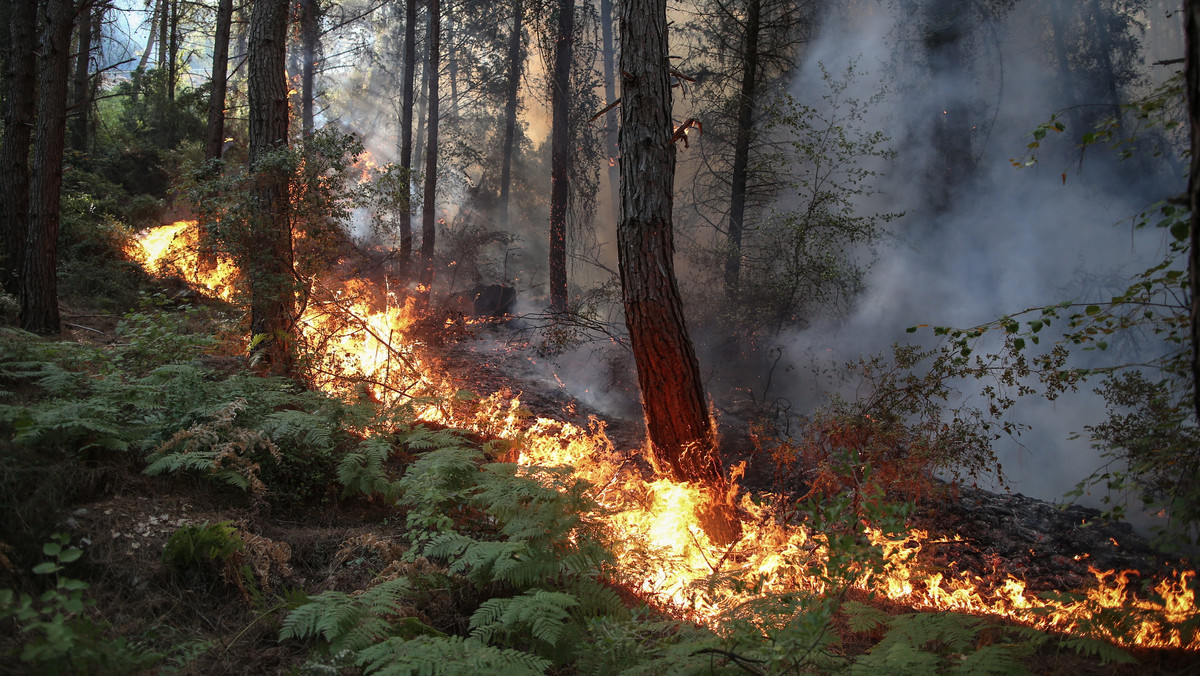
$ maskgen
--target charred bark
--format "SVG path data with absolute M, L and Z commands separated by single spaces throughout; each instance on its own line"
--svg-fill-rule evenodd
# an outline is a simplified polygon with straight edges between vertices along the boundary
M 731 179 L 731 196 L 727 243 L 728 250 L 725 265 L 725 291 L 728 298 L 733 301 L 737 295 L 739 284 L 749 168 L 749 151 L 753 127 L 759 72 L 759 40 L 761 0 L 749 0 L 748 6 L 743 53 L 743 66 L 738 105 L 737 125 Z
M 433 277 L 433 265 L 436 231 L 437 147 L 438 139 L 440 46 L 440 11 L 439 0 L 428 0 L 430 29 L 429 52 L 427 71 L 429 75 L 428 96 L 427 149 L 426 147 L 424 198 L 422 220 L 422 258 L 421 283 L 425 288 L 426 297 L 428 297 Z
M 254 0 L 251 19 L 248 50 L 249 140 L 249 160 L 254 179 L 254 194 L 258 209 L 250 224 L 250 240 L 244 248 L 251 295 L 251 333 L 254 338 L 262 336 L 255 344 L 273 373 L 290 374 L 293 368 L 290 332 L 293 328 L 294 298 L 293 255 L 289 218 L 288 174 L 262 161 L 271 153 L 287 146 L 288 126 L 288 86 L 285 69 L 286 57 L 286 35 L 289 0 Z
M 562 0 L 559 5 L 554 68 L 551 87 L 552 113 L 551 156 L 552 166 L 549 232 L 549 287 L 552 311 L 561 312 L 567 310 L 568 288 L 566 265 L 566 224 L 569 189 L 570 163 L 570 140 L 569 117 L 571 91 L 570 86 L 574 22 L 574 0 Z
M 51 334 L 60 332 L 56 273 L 63 158 L 66 132 L 66 115 L 70 69 L 71 31 L 75 16 L 74 0 L 48 0 L 45 5 L 41 49 L 41 70 L 38 82 L 39 98 L 30 185 L 29 220 L 21 282 L 21 324 L 23 329 L 36 333 Z
M 403 276 L 407 277 L 412 256 L 412 213 L 413 139 L 413 109 L 414 105 L 415 49 L 416 0 L 405 0 L 405 32 L 403 41 L 404 57 L 400 129 L 400 163 L 404 173 L 404 187 L 405 193 L 402 198 L 399 216 L 400 239 L 399 258 Z
M 622 211 L 618 232 L 619 260 L 626 320 L 636 364 L 651 451 L 659 470 L 679 480 L 723 485 L 722 471 L 713 451 L 714 431 L 708 414 L 696 356 L 685 325 L 673 264 L 672 196 L 675 161 L 668 66 L 666 11 L 665 0 L 625 0 L 620 7 L 622 94 L 620 142 Z
M 7 61 L 7 95 L 5 101 L 3 142 L 0 146 L 0 249 L 0 286 L 15 297 L 21 297 L 20 285 L 29 220 L 29 157 L 35 117 L 37 77 L 36 62 L 36 3 L 20 1 L 12 4 L 12 19 L 9 27 L 11 38 L 9 57 Z
M 511 177 L 511 171 L 519 98 L 519 88 L 523 63 L 523 0 L 513 0 L 513 25 L 508 47 L 508 59 L 509 67 L 504 120 L 504 129 L 501 147 L 501 169 L 499 203 L 497 219 L 499 229 L 504 230 L 508 226 Z

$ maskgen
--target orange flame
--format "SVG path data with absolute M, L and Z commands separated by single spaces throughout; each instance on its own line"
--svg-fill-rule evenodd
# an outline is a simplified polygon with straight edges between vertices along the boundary
M 741 539 L 729 546 L 710 541 L 698 518 L 712 497 L 702 486 L 663 479 L 646 480 L 628 454 L 614 449 L 602 423 L 593 419 L 587 428 L 548 418 L 526 419 L 519 398 L 503 391 L 469 401 L 455 395 L 459 389 L 408 335 L 417 316 L 412 300 L 400 303 L 390 294 L 379 300 L 366 282 L 350 281 L 334 289 L 317 282 L 298 328 L 314 348 L 313 361 L 317 384 L 333 394 L 350 395 L 365 391 L 382 402 L 413 402 L 419 418 L 519 442 L 519 463 L 528 466 L 570 466 L 594 487 L 592 496 L 602 509 L 620 567 L 614 574 L 650 602 L 675 609 L 681 615 L 710 623 L 762 593 L 798 591 L 824 592 L 828 554 L 825 535 L 782 520 L 767 507 L 742 494 L 738 506 L 745 516 Z M 882 575 L 853 580 L 856 587 L 917 609 L 948 610 L 1003 617 L 1046 630 L 1092 634 L 1122 645 L 1200 650 L 1200 636 L 1194 628 L 1185 635 L 1177 626 L 1197 615 L 1191 570 L 1157 582 L 1148 598 L 1129 588 L 1133 572 L 1093 571 L 1096 583 L 1075 600 L 1039 597 L 1011 576 L 997 586 L 967 572 L 952 576 L 923 569 L 916 561 L 931 537 L 920 529 L 895 539 L 869 529 L 868 537 L 888 561 Z M 187 280 L 229 299 L 236 276 L 221 266 L 205 274 L 194 259 L 195 221 L 183 221 L 142 233 L 138 241 L 138 257 L 152 273 L 183 274 Z M 1137 625 L 1125 633 L 1103 626 L 1102 613 L 1120 608 Z M 733 574 L 754 582 L 751 592 L 708 583 L 717 576 Z

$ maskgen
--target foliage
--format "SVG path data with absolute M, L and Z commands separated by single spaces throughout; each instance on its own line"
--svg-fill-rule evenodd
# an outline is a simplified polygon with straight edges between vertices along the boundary
M 52 558 L 35 566 L 32 571 L 39 575 L 54 575 L 54 587 L 41 594 L 36 601 L 28 594 L 18 594 L 10 589 L 0 589 L 0 621 L 12 618 L 22 638 L 19 659 L 37 673 L 136 673 L 158 659 L 157 655 L 137 653 L 123 636 L 112 641 L 104 636 L 104 628 L 82 614 L 91 601 L 83 597 L 90 585 L 83 581 L 66 577 L 62 573 L 66 565 L 76 561 L 84 554 L 80 548 L 69 546 L 70 536 L 56 533 L 43 547 L 43 554 Z
M 176 570 L 182 572 L 199 567 L 215 565 L 226 566 L 241 552 L 245 549 L 245 544 L 232 523 L 227 521 L 214 524 L 205 523 L 198 525 L 182 526 L 171 535 L 163 549 L 163 561 Z
M 398 578 L 372 586 L 355 597 L 336 591 L 328 591 L 312 598 L 306 603 L 291 611 L 283 621 L 279 639 L 319 637 L 328 643 L 328 653 L 337 654 L 344 650 L 359 651 L 392 635 L 393 625 L 387 618 L 397 616 L 402 609 L 401 599 L 409 591 L 410 585 L 406 578 Z

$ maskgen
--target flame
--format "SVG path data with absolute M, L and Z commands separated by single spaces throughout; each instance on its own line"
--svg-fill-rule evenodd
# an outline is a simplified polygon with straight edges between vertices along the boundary
M 460 388 L 411 336 L 418 312 L 412 299 L 399 303 L 393 293 L 381 294 L 367 282 L 354 280 L 339 285 L 316 281 L 297 327 L 310 349 L 314 384 L 342 397 L 366 394 L 384 403 L 410 402 L 419 418 L 517 442 L 517 461 L 524 466 L 574 466 L 577 476 L 591 484 L 620 567 L 611 574 L 653 604 L 690 619 L 713 623 L 763 592 L 823 592 L 832 580 L 827 535 L 786 519 L 748 494 L 714 497 L 705 487 L 661 478 L 648 481 L 637 465 L 637 453 L 615 449 L 602 422 L 592 419 L 586 427 L 544 417 L 529 419 L 518 396 L 503 391 L 480 397 L 457 397 Z M 880 572 L 851 571 L 854 587 L 917 609 L 946 610 L 1003 617 L 1045 630 L 1090 634 L 1122 645 L 1200 650 L 1200 632 L 1193 628 L 1185 634 L 1178 626 L 1196 616 L 1193 570 L 1157 581 L 1151 594 L 1140 594 L 1130 581 L 1139 575 L 1134 571 L 1092 571 L 1096 583 L 1074 598 L 1041 597 L 1013 576 L 988 580 L 973 574 L 931 571 L 919 562 L 926 547 L 963 541 L 959 537 L 934 541 L 923 529 L 892 537 L 868 527 L 866 535 L 886 561 Z M 141 233 L 134 254 L 155 274 L 183 274 L 185 279 L 229 299 L 237 276 L 221 258 L 212 270 L 203 270 L 194 257 L 196 221 L 183 221 Z M 709 539 L 698 518 L 715 498 L 733 501 L 743 516 L 742 535 L 735 543 L 721 545 Z M 1105 624 L 1105 614 L 1118 610 L 1133 623 L 1123 631 Z M 721 575 L 735 575 L 749 583 L 742 588 L 708 583 Z

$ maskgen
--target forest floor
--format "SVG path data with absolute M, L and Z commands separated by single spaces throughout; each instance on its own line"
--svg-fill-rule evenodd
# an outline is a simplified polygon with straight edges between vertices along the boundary
M 135 673 L 198 674 L 358 673 L 332 657 L 314 666 L 310 642 L 279 640 L 280 625 L 290 600 L 301 590 L 309 596 L 332 590 L 353 593 L 378 581 L 445 567 L 425 560 L 408 561 L 403 513 L 381 500 L 343 496 L 332 482 L 318 499 L 285 507 L 251 501 L 245 492 L 184 475 L 146 476 L 141 462 L 100 462 L 97 458 L 23 449 L 1 432 L 0 449 L 6 457 L 0 468 L 0 489 L 5 505 L 18 507 L 7 519 L 0 545 L 0 589 L 36 592 L 41 581 L 29 572 L 52 533 L 65 533 L 84 555 L 67 569 L 71 577 L 86 582 L 90 604 L 84 612 L 101 641 L 127 640 L 130 648 L 155 658 L 128 668 Z M 1089 512 L 1064 512 L 1019 496 L 999 496 L 968 489 L 926 501 L 913 523 L 962 540 L 934 554 L 945 566 L 965 568 L 986 576 L 1009 572 L 1026 576 L 1032 589 L 1067 589 L 1082 582 L 1088 574 L 1080 556 L 1108 565 L 1157 566 L 1156 558 L 1134 535 L 1120 525 L 1098 526 L 1081 535 L 1073 525 L 1096 516 Z M 580 422 L 596 413 L 516 364 L 529 357 L 468 339 L 439 347 L 441 363 L 463 388 L 486 392 L 506 388 L 523 393 L 523 404 L 539 415 L 575 415 Z M 163 551 L 170 537 L 180 526 L 229 523 L 246 544 L 239 562 L 253 573 L 242 578 L 224 569 L 181 573 L 164 562 Z M 1074 653 L 1043 651 L 1025 665 L 1038 674 L 1089 674 L 1200 673 L 1200 654 L 1164 650 L 1136 650 L 1134 664 L 1114 665 Z M 425 624 L 446 633 L 464 635 L 472 612 L 487 598 L 487 590 L 464 581 L 435 593 L 407 611 Z M 120 316 L 87 309 L 70 309 L 61 339 L 108 346 L 121 339 L 113 332 Z M 0 620 L 0 674 L 38 673 L 16 656 L 31 635 L 15 633 L 12 619 Z M 641 422 L 607 418 L 609 436 L 619 448 L 636 449 L 641 443 Z M 844 630 L 843 649 L 849 654 L 871 648 L 872 638 Z M 912 610 L 854 594 L 891 614 Z M 89 667 L 95 674 L 120 671 L 115 663 L 112 669 Z M 638 599 L 631 592 L 619 590 L 631 605 Z

